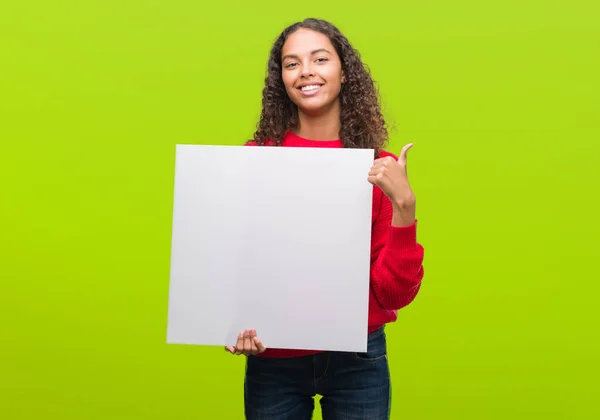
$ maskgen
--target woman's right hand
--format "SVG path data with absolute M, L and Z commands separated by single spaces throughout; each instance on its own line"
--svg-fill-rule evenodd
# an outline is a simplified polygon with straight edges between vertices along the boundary
M 256 335 L 256 330 L 252 329 L 247 329 L 239 334 L 238 337 L 237 342 L 235 346 L 227 346 L 224 348 L 232 354 L 239 355 L 243 354 L 247 356 L 254 355 L 264 352 L 266 349 L 260 340 Z

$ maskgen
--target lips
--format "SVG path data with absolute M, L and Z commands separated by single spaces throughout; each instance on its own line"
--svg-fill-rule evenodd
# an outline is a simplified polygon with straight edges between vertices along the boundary
M 306 84 L 302 85 L 297 88 L 300 91 L 303 96 L 311 96 L 315 94 L 321 89 L 322 85 L 322 84 L 315 83 L 313 84 Z

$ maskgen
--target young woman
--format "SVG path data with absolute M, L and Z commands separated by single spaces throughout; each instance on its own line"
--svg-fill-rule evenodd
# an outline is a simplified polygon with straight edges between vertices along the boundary
M 248 355 L 244 390 L 246 419 L 298 420 L 311 419 L 314 408 L 314 395 L 321 395 L 323 419 L 389 419 L 391 404 L 391 389 L 384 325 L 396 320 L 397 311 L 412 302 L 419 290 L 423 274 L 423 248 L 416 239 L 415 198 L 408 181 L 406 168 L 407 152 L 412 145 L 404 146 L 398 158 L 383 150 L 388 135 L 374 83 L 358 54 L 335 26 L 323 20 L 307 19 L 285 29 L 273 45 L 268 64 L 268 72 L 263 93 L 263 110 L 254 139 L 247 144 L 255 146 L 354 148 L 371 148 L 375 150 L 374 164 L 365 178 L 374 185 L 368 346 L 367 353 L 296 351 L 265 348 L 254 329 L 241 332 L 236 345 L 225 348 L 232 353 Z

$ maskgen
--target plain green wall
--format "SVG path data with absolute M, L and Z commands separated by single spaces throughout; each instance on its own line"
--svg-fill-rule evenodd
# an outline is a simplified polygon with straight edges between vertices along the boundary
M 598 396 L 598 319 L 595 306 L 598 289 L 598 208 L 598 88 L 599 14 L 594 1 L 446 1 L 345 3 L 228 2 L 221 4 L 187 1 L 4 1 L 0 7 L 0 279 L 0 419 L 242 419 L 243 358 L 228 355 L 220 348 L 165 345 L 175 143 L 240 144 L 252 135 L 259 113 L 261 91 L 269 47 L 283 26 L 310 15 L 334 21 L 360 50 L 380 85 L 386 117 L 396 125 L 389 150 L 396 152 L 407 142 L 416 143 L 409 155 L 410 177 L 418 198 L 419 238 L 427 250 L 423 292 L 389 329 L 395 419 L 593 419 L 600 415 L 591 398 Z

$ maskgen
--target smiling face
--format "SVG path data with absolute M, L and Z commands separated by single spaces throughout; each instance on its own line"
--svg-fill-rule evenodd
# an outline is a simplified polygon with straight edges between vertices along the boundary
M 327 112 L 339 106 L 339 94 L 344 77 L 340 59 L 328 37 L 322 33 L 308 29 L 301 28 L 288 37 L 282 49 L 282 78 L 287 93 L 294 104 L 298 107 L 299 111 L 308 115 L 319 115 Z

